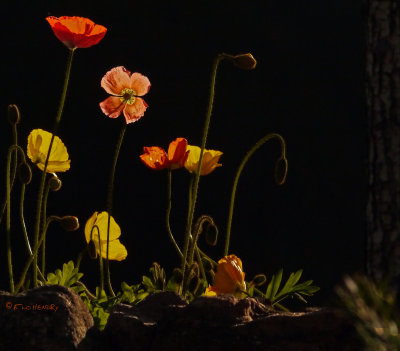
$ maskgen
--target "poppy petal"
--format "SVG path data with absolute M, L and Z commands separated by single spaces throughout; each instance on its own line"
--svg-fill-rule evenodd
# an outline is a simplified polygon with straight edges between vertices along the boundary
M 136 72 L 131 75 L 130 80 L 130 87 L 135 90 L 137 96 L 142 96 L 146 94 L 149 90 L 151 85 L 149 79 L 145 76 L 139 73 L 136 73 Z
M 155 146 L 151 147 L 145 147 L 143 148 L 144 154 L 140 155 L 140 157 L 143 163 L 150 168 L 155 170 L 159 170 L 164 169 L 168 167 L 168 158 L 166 152 L 162 148 Z
M 111 118 L 116 118 L 120 116 L 125 106 L 126 105 L 120 101 L 122 100 L 118 97 L 112 96 L 110 96 L 99 104 L 104 114 L 105 114 Z
M 117 67 L 113 68 L 107 72 L 104 76 L 101 81 L 101 87 L 108 93 L 115 96 L 120 96 L 123 89 L 129 87 L 131 83 L 130 78 L 131 72 L 126 69 L 126 68 L 122 66 Z
M 148 106 L 146 102 L 142 99 L 138 97 L 136 97 L 135 101 L 132 105 L 126 104 L 124 109 L 123 111 L 126 121 L 127 124 L 135 122 L 143 116 Z

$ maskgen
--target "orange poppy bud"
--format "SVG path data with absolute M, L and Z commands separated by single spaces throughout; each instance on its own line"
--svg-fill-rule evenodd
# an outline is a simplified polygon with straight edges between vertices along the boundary
M 242 261 L 235 255 L 228 255 L 218 261 L 217 271 L 215 277 L 214 285 L 207 288 L 206 291 L 206 295 L 224 294 L 241 295 L 241 291 L 246 291 L 246 285 L 244 280 L 245 274 L 242 269 Z

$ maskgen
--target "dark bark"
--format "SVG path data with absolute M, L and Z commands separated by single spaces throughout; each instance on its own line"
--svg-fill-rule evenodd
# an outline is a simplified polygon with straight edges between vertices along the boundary
M 396 0 L 370 0 L 368 4 L 368 26 L 366 66 L 368 129 L 368 183 L 367 226 L 367 273 L 377 281 L 388 278 L 394 288 L 398 286 L 400 274 L 400 3 Z

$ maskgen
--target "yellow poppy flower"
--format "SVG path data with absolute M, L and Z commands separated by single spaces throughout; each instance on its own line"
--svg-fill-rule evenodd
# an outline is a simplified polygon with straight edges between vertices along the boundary
M 96 247 L 97 253 L 100 254 L 100 248 L 101 252 L 102 258 L 106 258 L 107 242 L 108 213 L 105 211 L 99 213 L 96 211 L 86 222 L 84 231 L 87 244 L 92 240 Z M 121 229 L 112 216 L 111 216 L 110 220 L 109 241 L 109 260 L 113 260 L 120 261 L 126 259 L 127 255 L 127 251 L 125 247 L 119 240 L 121 233 Z M 96 225 L 100 233 L 100 241 L 101 247 L 99 247 L 99 237 L 98 233 L 96 229 L 92 230 L 92 229 Z
M 215 275 L 215 279 L 214 284 L 206 289 L 205 295 L 210 296 L 214 296 L 220 294 L 230 294 L 235 295 L 240 297 L 242 295 L 242 291 L 246 291 L 246 285 L 244 280 L 245 274 L 242 269 L 242 263 L 241 259 L 234 255 L 228 255 L 218 261 L 217 271 Z
M 209 150 L 205 149 L 203 155 L 202 163 L 200 173 L 200 175 L 207 175 L 213 171 L 217 167 L 223 166 L 218 162 L 223 153 L 221 151 L 213 150 Z M 188 158 L 185 163 L 184 167 L 190 172 L 193 173 L 197 172 L 200 157 L 201 149 L 199 146 L 188 145 L 186 149 L 190 151 Z
M 52 136 L 52 134 L 41 129 L 33 129 L 28 137 L 27 154 L 31 161 L 38 166 L 39 169 L 43 171 Z M 47 173 L 64 172 L 70 169 L 70 161 L 67 149 L 59 137 L 55 136 L 52 147 L 46 171 Z

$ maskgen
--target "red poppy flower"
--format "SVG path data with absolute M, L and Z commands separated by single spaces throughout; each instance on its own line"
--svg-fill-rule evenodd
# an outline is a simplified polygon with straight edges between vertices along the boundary
M 151 147 L 144 147 L 144 153 L 140 157 L 143 163 L 150 168 L 154 170 L 160 170 L 168 168 L 171 169 L 175 169 L 183 167 L 188 157 L 189 153 L 187 149 L 187 140 L 183 138 L 178 138 L 169 144 L 168 153 L 163 149 L 159 147 L 155 146 Z
M 105 35 L 107 30 L 104 26 L 98 25 L 89 19 L 75 16 L 71 17 L 68 16 L 56 17 L 51 16 L 46 18 L 52 29 L 56 37 L 65 45 L 72 50 L 76 48 L 87 48 L 97 44 L 102 40 Z
M 141 97 L 149 91 L 151 85 L 149 79 L 145 76 L 139 73 L 132 73 L 122 66 L 118 66 L 107 72 L 101 81 L 101 85 L 106 91 L 108 93 L 112 95 L 99 104 L 104 114 L 112 118 L 117 118 L 123 112 L 127 124 L 136 121 L 142 117 L 148 106 L 146 102 Z

